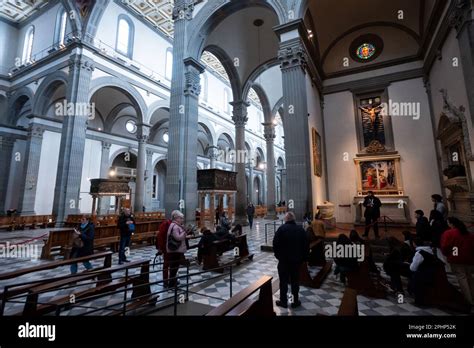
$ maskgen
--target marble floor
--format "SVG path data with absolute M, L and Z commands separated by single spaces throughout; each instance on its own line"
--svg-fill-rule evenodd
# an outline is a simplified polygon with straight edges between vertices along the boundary
M 273 277 L 274 285 L 278 285 L 277 262 L 272 253 L 261 251 L 260 246 L 265 243 L 265 226 L 269 221 L 257 219 L 252 230 L 248 227 L 243 228 L 248 235 L 249 252 L 255 255 L 253 261 L 246 260 L 240 265 L 232 268 L 232 293 L 235 294 L 263 276 L 268 275 Z M 300 293 L 300 299 L 303 305 L 296 309 L 285 309 L 275 306 L 275 312 L 282 316 L 306 316 L 320 314 L 335 315 L 338 310 L 344 289 L 344 285 L 331 272 L 319 290 L 301 286 Z M 202 273 L 195 260 L 196 256 L 196 249 L 191 249 L 186 254 L 187 259 L 191 260 L 189 271 L 191 275 L 188 279 L 190 286 L 189 300 L 204 306 L 218 306 L 231 296 L 230 277 L 228 271 L 222 275 L 211 272 Z M 394 294 L 390 295 L 385 299 L 373 299 L 358 295 L 359 316 L 407 316 L 454 315 L 452 313 L 435 308 L 419 308 L 413 304 L 413 299 L 407 294 L 403 303 L 399 303 Z M 30 240 L 44 235 L 48 231 L 40 229 L 8 232 L 4 231 L 0 232 L 0 244 L 30 241 L 25 244 L 38 246 L 33 248 L 39 255 L 43 243 L 42 238 Z M 123 300 L 123 292 L 82 304 L 83 306 L 62 311 L 60 315 L 73 315 L 84 314 L 92 309 L 114 304 Z M 0 261 L 0 273 L 31 266 L 49 261 L 32 258 L 2 257 Z M 0 288 L 16 282 L 50 278 L 68 274 L 69 268 L 64 267 L 36 273 L 32 276 L 26 276 L 7 281 L 0 281 Z M 153 260 L 156 253 L 155 246 L 132 247 L 130 257 L 131 261 L 146 260 Z M 41 302 L 70 294 L 72 289 L 64 289 L 45 294 L 40 297 Z M 163 290 L 160 284 L 154 284 L 152 288 L 153 292 L 164 291 L 160 294 L 160 298 L 164 303 L 171 301 L 174 294 Z M 21 312 L 24 304 L 7 302 L 4 313 L 11 314 Z M 150 278 L 152 282 L 161 280 L 161 273 L 158 267 L 151 268 L 152 273 Z M 181 268 L 178 274 L 182 277 L 181 284 L 186 284 L 186 268 Z M 232 253 L 226 253 L 220 258 L 222 263 L 232 260 Z M 268 226 L 267 242 L 271 243 L 273 228 L 273 224 Z M 279 293 L 278 286 L 274 286 L 274 300 L 279 299 Z M 107 314 L 112 312 L 104 310 L 92 313 L 96 315 Z M 450 281 L 457 286 L 456 278 L 449 274 Z M 113 262 L 118 263 L 118 256 L 115 252 L 113 256 Z M 93 267 L 100 267 L 100 262 L 93 261 Z M 79 272 L 83 269 L 83 265 L 79 265 Z M 87 284 L 77 284 L 86 288 Z M 386 276 L 382 270 L 382 276 Z

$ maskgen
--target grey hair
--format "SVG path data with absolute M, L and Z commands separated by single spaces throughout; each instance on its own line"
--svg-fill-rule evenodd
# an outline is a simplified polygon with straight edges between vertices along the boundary
M 294 213 L 290 211 L 291 212 L 287 212 L 285 216 L 285 220 L 288 221 L 295 221 L 296 219 L 295 215 Z
M 181 213 L 182 212 L 178 210 L 174 210 L 171 214 L 171 219 L 174 220 L 179 217 L 183 217 L 185 216 Z

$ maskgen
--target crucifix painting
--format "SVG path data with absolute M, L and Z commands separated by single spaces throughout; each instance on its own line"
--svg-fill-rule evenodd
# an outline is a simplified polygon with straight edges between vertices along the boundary
M 361 99 L 359 109 L 361 110 L 362 120 L 363 142 L 365 148 L 369 148 L 375 150 L 370 152 L 372 152 L 385 150 L 385 132 L 382 112 L 383 108 L 380 97 L 366 99 L 362 100 Z

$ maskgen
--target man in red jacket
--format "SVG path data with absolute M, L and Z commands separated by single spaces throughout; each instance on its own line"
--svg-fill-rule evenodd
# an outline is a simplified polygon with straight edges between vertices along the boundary
M 474 304 L 474 281 L 472 275 L 474 271 L 474 234 L 469 232 L 466 227 L 465 224 L 458 219 L 450 216 L 447 220 L 450 229 L 444 232 L 441 237 L 441 250 L 447 258 L 453 272 L 457 277 L 462 292 L 469 303 Z

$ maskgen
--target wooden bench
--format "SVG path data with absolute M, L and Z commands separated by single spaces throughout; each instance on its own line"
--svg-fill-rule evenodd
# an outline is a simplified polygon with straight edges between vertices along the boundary
M 321 248 L 321 245 L 324 245 L 324 239 L 319 239 L 310 243 L 310 261 L 311 259 L 311 255 L 314 254 L 312 261 L 317 260 L 320 262 L 304 262 L 300 267 L 300 284 L 307 287 L 314 288 L 320 288 L 324 280 L 327 276 L 331 270 L 333 261 L 332 260 L 328 261 L 325 258 L 324 252 L 324 248 Z M 322 267 L 315 277 L 311 277 L 308 266 L 310 265 L 313 266 L 320 266 Z M 314 255 L 316 253 L 321 253 L 322 251 L 322 255 Z
M 15 230 L 21 230 L 27 228 L 34 229 L 38 227 L 43 228 L 54 226 L 55 222 L 55 217 L 52 215 L 33 215 L 31 216 L 18 216 L 4 217 L 0 217 L 0 229 L 5 229 L 10 231 Z
M 53 252 L 57 252 L 61 256 L 67 259 L 69 256 L 74 235 L 74 229 L 67 229 L 65 230 L 50 231 L 49 237 L 45 241 L 42 251 L 41 258 L 46 259 L 50 259 L 54 257 Z M 109 248 L 113 251 L 117 251 L 120 239 L 120 233 L 118 228 L 115 224 L 108 226 L 99 226 L 95 227 L 94 244 L 94 249 L 104 249 Z M 136 223 L 136 230 L 131 239 L 131 243 L 141 243 L 145 242 L 153 246 L 156 234 L 162 221 L 160 221 L 149 221 Z
M 358 311 L 357 296 L 357 290 L 347 287 L 346 287 L 344 292 L 338 312 L 338 316 L 357 316 L 359 315 Z
M 234 257 L 240 261 L 246 258 L 252 260 L 254 255 L 249 253 L 246 234 L 242 234 L 241 236 L 236 237 L 234 242 L 229 239 L 214 241 L 209 247 L 203 254 L 203 270 L 212 270 L 221 273 L 223 272 L 225 265 L 220 265 L 218 260 L 218 256 L 228 251 L 234 251 L 238 247 L 238 254 Z
M 37 266 L 25 268 L 10 272 L 0 274 L 0 281 L 17 278 L 24 275 L 71 265 L 72 264 L 104 258 L 104 263 L 102 267 L 95 269 L 97 270 L 110 268 L 112 264 L 112 252 L 104 252 L 73 259 L 50 262 Z M 0 293 L 0 299 L 2 299 L 2 304 L 1 315 L 3 315 L 5 300 L 11 297 L 27 292 L 32 286 L 36 286 L 42 282 L 48 282 L 51 280 L 47 279 L 48 280 L 41 280 L 33 282 L 28 285 L 21 285 L 16 288 L 14 284 L 5 286 L 4 291 Z
M 222 304 L 209 312 L 206 316 L 265 316 L 270 317 L 276 315 L 273 309 L 272 281 L 272 277 L 268 276 L 263 276 L 263 277 L 238 293 Z M 250 298 L 255 292 L 259 291 L 258 297 L 255 300 Z
M 22 315 L 27 316 L 33 316 L 44 315 L 56 311 L 59 306 L 69 309 L 75 305 L 70 303 L 70 294 L 55 299 L 46 303 L 39 303 L 39 295 L 46 293 L 61 290 L 61 289 L 75 284 L 80 281 L 95 281 L 95 287 L 81 290 L 74 292 L 75 300 L 75 304 L 80 300 L 83 302 L 87 302 L 89 298 L 95 300 L 102 294 L 109 296 L 108 292 L 118 290 L 132 284 L 132 299 L 138 298 L 141 304 L 144 299 L 148 303 L 151 299 L 151 289 L 149 283 L 149 260 L 141 260 L 122 265 L 115 266 L 104 270 L 96 270 L 78 275 L 74 275 L 64 278 L 55 279 L 39 284 L 28 289 L 28 293 Z M 112 280 L 112 274 L 120 271 L 140 267 L 140 273 L 136 275 L 131 275 L 127 278 L 121 277 L 122 278 Z M 126 305 L 130 309 L 136 306 L 133 301 Z
M 347 274 L 347 287 L 357 290 L 358 294 L 363 295 L 368 297 L 379 298 L 386 298 L 386 289 L 381 283 L 380 275 L 373 275 L 374 279 L 371 277 L 369 263 L 367 256 L 362 263 L 359 264 L 359 268 L 355 271 L 349 272 Z

